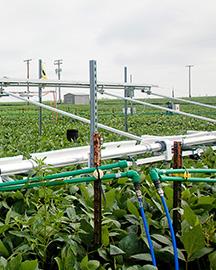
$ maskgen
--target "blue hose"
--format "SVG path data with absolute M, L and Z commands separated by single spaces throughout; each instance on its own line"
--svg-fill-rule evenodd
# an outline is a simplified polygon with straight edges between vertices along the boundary
M 174 255 L 175 270 L 179 270 L 178 253 L 176 241 L 174 230 L 172 224 L 171 218 L 169 212 L 166 202 L 165 198 L 162 194 L 161 197 L 160 195 L 161 199 L 166 215 L 169 226 L 170 231 L 172 240 Z
M 156 264 L 155 253 L 154 255 L 154 250 L 152 242 L 149 231 L 148 226 L 147 220 L 145 215 L 144 210 L 142 199 L 141 197 L 138 197 L 139 207 L 140 212 L 144 226 L 144 227 L 146 234 L 150 250 L 151 258 L 152 258 L 152 262 L 154 266 L 158 266 Z

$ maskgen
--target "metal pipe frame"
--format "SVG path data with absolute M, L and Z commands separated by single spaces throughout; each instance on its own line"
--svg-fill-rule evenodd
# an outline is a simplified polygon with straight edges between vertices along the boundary
M 24 173 L 28 173 L 32 170 L 38 166 L 36 160 L 44 159 L 45 165 L 50 165 L 54 167 L 61 167 L 68 166 L 74 164 L 80 164 L 87 163 L 89 159 L 90 147 L 88 146 L 80 146 L 82 147 L 77 147 L 51 151 L 39 153 L 31 153 L 31 159 L 25 161 L 22 156 L 3 158 L 0 159 L 0 165 L 1 175 L 4 176 L 17 174 Z M 124 141 L 104 143 L 102 147 L 101 154 L 102 161 L 103 160 L 126 157 L 128 156 L 130 157 L 147 153 L 153 153 L 158 154 L 147 158 L 139 159 L 133 162 L 132 161 L 130 167 L 134 164 L 139 165 L 152 163 L 165 160 L 168 161 L 172 159 L 172 155 L 167 155 L 166 152 L 172 151 L 173 140 L 176 140 L 176 138 L 171 139 L 166 139 L 166 137 L 155 137 L 152 139 L 150 135 L 149 139 L 147 138 L 142 140 L 141 144 L 136 144 L 135 140 Z M 199 156 L 205 151 L 201 148 L 193 147 L 193 150 L 187 150 L 183 151 L 183 156 L 195 155 Z M 186 149 L 191 144 L 192 139 L 191 135 L 185 135 L 188 137 L 184 138 L 179 137 L 178 140 L 182 142 L 186 139 L 185 143 L 183 144 Z M 209 143 L 208 137 L 215 136 L 214 142 L 216 142 L 216 132 L 210 132 L 206 134 L 206 142 Z M 169 141 L 171 149 L 163 149 L 164 141 Z M 205 145 L 204 140 L 203 133 L 202 135 L 201 146 Z M 195 145 L 199 144 L 195 133 L 194 137 L 195 141 Z M 215 152 L 216 146 L 210 146 Z M 187 138 L 190 138 L 190 140 L 187 145 Z M 158 155 L 161 151 L 162 154 Z M 168 145 L 165 147 L 168 148 Z
M 24 79 L 16 79 L 4 78 L 0 78 L 0 83 L 1 87 L 25 87 L 29 85 L 29 87 L 51 87 L 72 88 L 90 88 L 90 83 L 88 82 L 74 81 L 62 81 L 54 80 L 34 79 L 28 79 L 30 80 Z M 127 87 L 132 87 L 136 90 L 140 90 L 144 88 L 158 87 L 157 85 L 147 84 L 141 84 L 123 83 L 125 84 L 120 83 L 116 83 L 98 82 L 97 84 L 98 88 L 105 89 L 120 89 L 124 90 L 126 86 Z
M 108 93 L 104 91 L 101 91 L 101 93 L 106 95 L 110 96 L 124 100 L 126 100 L 139 104 L 154 108 L 159 109 L 166 111 L 168 111 L 176 114 L 183 115 L 189 117 L 191 117 L 197 119 L 214 123 L 216 123 L 216 119 L 209 118 L 193 114 L 180 111 L 178 111 L 171 109 L 158 105 L 153 104 L 142 101 L 137 100 L 130 98 L 125 98 L 121 96 L 114 94 Z
M 26 101 L 30 103 L 43 108 L 60 114 L 71 118 L 85 123 L 90 124 L 91 121 L 90 120 L 76 115 L 71 113 L 66 112 L 62 110 L 54 108 L 50 106 L 37 102 L 38 101 L 29 100 L 23 97 L 17 95 L 10 92 L 4 91 L 4 93 L 9 95 L 13 97 L 21 100 Z M 98 128 L 102 128 L 103 129 L 117 134 L 137 141 L 142 141 L 142 138 L 133 134 L 116 129 L 102 124 L 98 123 Z
M 141 91 L 149 95 L 152 95 L 164 98 L 167 98 L 172 100 L 176 100 L 178 101 L 187 103 L 197 105 L 203 107 L 214 109 L 216 109 L 216 106 L 211 105 L 207 104 L 194 101 L 190 100 L 188 100 L 180 98 L 167 96 L 155 93 L 150 90 L 145 90 L 145 89 Z

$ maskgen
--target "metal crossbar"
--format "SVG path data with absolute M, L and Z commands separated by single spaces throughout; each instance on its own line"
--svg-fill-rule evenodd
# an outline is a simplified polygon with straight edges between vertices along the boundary
M 90 83 L 88 82 L 74 81 L 67 81 L 36 79 L 18 79 L 4 78 L 0 78 L 0 84 L 3 88 L 6 87 L 28 87 L 26 86 L 33 87 L 53 87 L 70 88 L 90 88 Z M 113 83 L 101 82 L 97 82 L 97 87 L 101 89 L 125 89 L 125 87 L 131 87 L 135 89 L 136 90 L 140 90 L 144 88 L 148 88 L 149 89 L 152 87 L 157 87 L 157 85 L 147 84 L 143 84 L 123 83 Z
M 214 109 L 216 109 L 216 106 L 208 104 L 198 102 L 190 100 L 188 100 L 180 98 L 167 96 L 155 93 L 150 90 L 143 90 L 143 92 L 149 95 L 152 95 L 164 98 L 167 98 L 172 100 L 176 100 L 178 101 L 187 103 L 197 105 L 203 107 Z
M 9 95 L 13 97 L 30 103 L 42 108 L 55 112 L 60 114 L 74 119 L 85 123 L 90 124 L 90 120 L 76 115 L 71 113 L 66 112 L 62 110 L 54 108 L 50 106 L 46 105 L 42 103 L 36 102 L 38 101 L 28 100 L 27 98 L 21 97 L 17 95 L 10 92 L 4 91 L 4 93 Z M 117 134 L 134 140 L 141 141 L 142 141 L 142 138 L 133 134 L 116 129 L 102 124 L 98 123 L 98 127 L 103 129 Z
M 130 98 L 123 97 L 119 95 L 109 93 L 105 91 L 103 91 L 100 93 L 110 96 L 124 100 L 127 100 L 132 102 L 135 103 L 147 106 L 154 108 L 159 109 L 170 112 L 177 114 L 182 115 L 189 117 L 191 117 L 197 119 L 214 123 L 216 123 L 216 119 L 214 119 L 197 115 L 180 111 L 178 111 L 168 108 L 162 106 L 149 103 L 142 101 L 137 100 Z

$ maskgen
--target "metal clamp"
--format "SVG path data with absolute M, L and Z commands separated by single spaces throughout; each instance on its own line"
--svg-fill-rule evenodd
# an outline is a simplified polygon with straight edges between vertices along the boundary
M 161 149 L 164 153 L 166 162 L 167 161 L 172 160 L 173 155 L 172 150 L 172 142 L 169 140 L 164 140 L 162 141 L 158 141 L 156 142 L 161 144 Z

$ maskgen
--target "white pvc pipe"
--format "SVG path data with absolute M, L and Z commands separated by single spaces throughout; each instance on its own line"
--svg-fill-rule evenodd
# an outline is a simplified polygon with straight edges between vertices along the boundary
M 60 114 L 74 119 L 85 123 L 90 124 L 90 120 L 76 115 L 71 113 L 66 112 L 41 103 L 28 99 L 19 96 L 10 92 L 3 91 L 7 94 L 13 97 L 27 102 L 43 108 Z M 142 138 L 140 137 L 127 132 L 121 131 L 117 129 L 111 127 L 98 123 L 98 127 L 103 129 L 117 134 L 134 140 L 141 141 L 142 141 Z
M 182 115 L 194 118 L 201 120 L 210 122 L 215 123 L 216 123 L 216 119 L 209 118 L 184 112 L 180 111 L 178 111 L 171 109 L 163 107 L 163 106 L 151 104 L 143 101 L 135 100 L 131 98 L 128 98 L 113 94 L 108 93 L 104 91 L 103 90 L 103 94 L 117 98 L 124 100 L 126 100 L 139 104 L 148 106 L 153 108 L 160 109 L 166 111 L 168 111 L 173 113 Z
M 187 147 L 195 145 L 203 144 L 216 143 L 216 132 L 207 132 L 206 135 L 202 134 L 198 137 L 196 134 L 194 137 L 188 135 L 184 138 L 180 136 L 178 137 L 173 136 L 173 139 L 171 136 L 159 137 L 155 137 L 153 141 L 147 141 L 143 140 L 140 144 L 136 145 L 136 140 L 114 142 L 104 143 L 101 152 L 101 156 L 103 160 L 128 156 L 132 156 L 142 154 L 148 152 L 159 152 L 163 150 L 160 142 L 162 141 L 166 142 L 167 147 L 167 151 L 162 155 L 163 159 L 171 160 L 172 154 L 167 156 L 166 152 L 172 150 L 168 148 L 172 146 L 174 141 L 179 141 L 183 143 L 183 147 Z M 37 167 L 37 160 L 43 159 L 45 164 L 50 165 L 54 167 L 60 167 L 67 166 L 72 164 L 76 164 L 87 163 L 89 156 L 90 149 L 89 146 L 80 146 L 82 147 L 77 147 L 38 153 L 31 154 L 31 159 L 27 160 L 23 160 L 22 156 L 13 157 L 5 158 L 0 159 L 0 165 L 1 175 L 11 175 L 15 174 L 26 173 Z M 152 157 L 144 160 L 149 163 L 154 162 L 161 159 L 158 157 Z
M 190 100 L 182 99 L 183 98 L 171 97 L 159 94 L 154 93 L 150 91 L 147 92 L 147 90 L 145 93 L 156 96 L 170 99 L 179 101 L 191 104 L 198 105 L 204 107 L 210 108 L 212 109 L 216 109 L 216 106 L 211 105 L 198 102 Z
M 183 147 L 186 146 L 184 147 L 189 147 L 194 145 L 211 144 L 216 142 L 216 135 L 206 134 L 208 135 L 204 135 L 199 137 L 191 137 L 183 139 L 182 142 Z
M 61 167 L 70 165 L 75 164 L 87 163 L 89 158 L 90 147 L 88 146 L 79 147 L 52 151 L 31 154 L 31 159 L 27 160 L 11 158 L 8 158 L 8 162 L 6 163 L 0 159 L 0 165 L 1 175 L 10 175 L 30 172 L 30 171 L 38 166 L 36 160 L 43 159 L 45 164 L 50 165 L 54 167 Z M 161 144 L 154 142 L 150 144 L 143 144 L 136 145 L 136 141 L 121 142 L 117 142 L 104 144 L 104 149 L 102 148 L 101 152 L 101 156 L 103 160 L 114 158 L 117 158 L 130 155 L 131 156 L 140 154 L 148 152 L 157 152 L 161 150 Z

